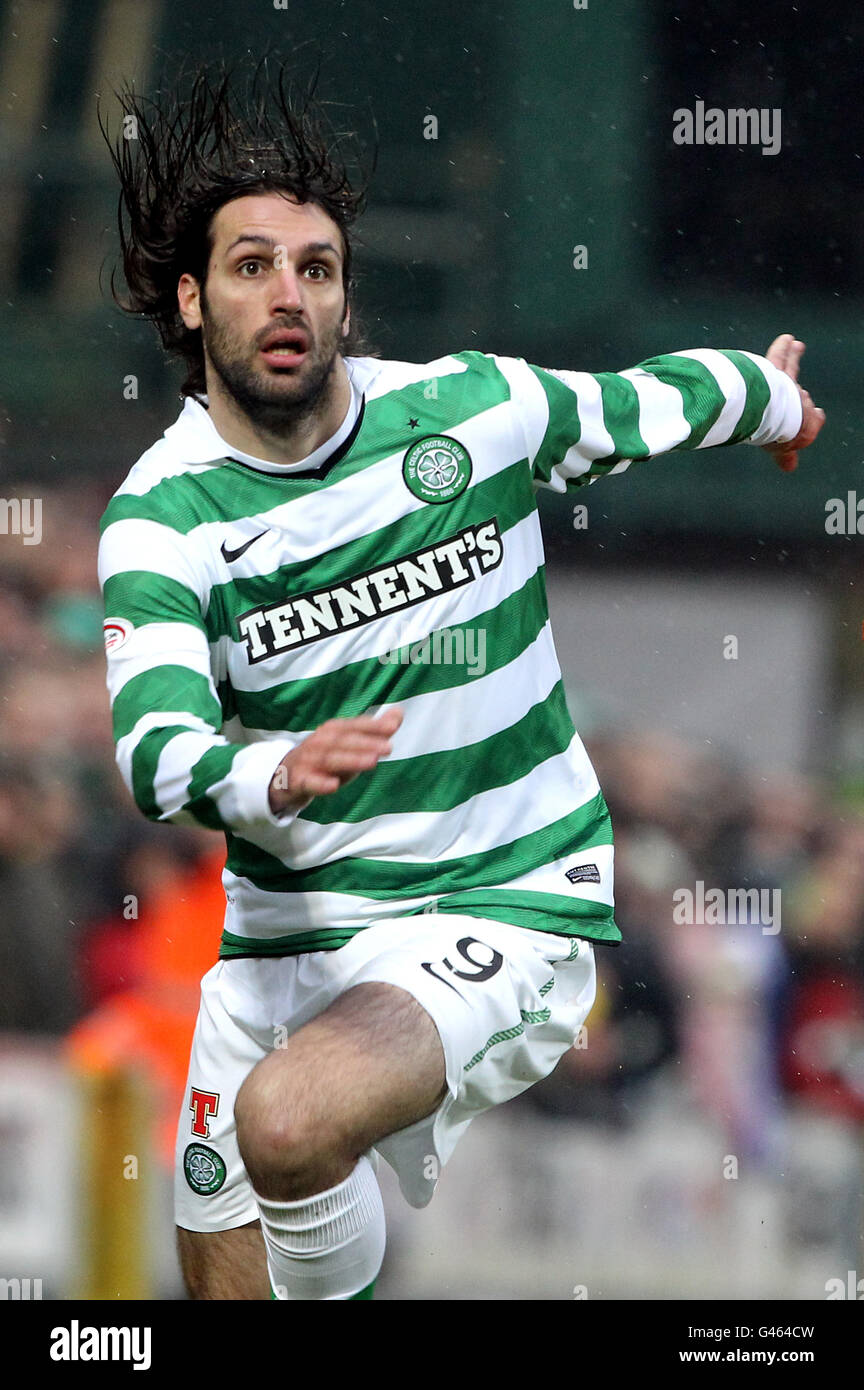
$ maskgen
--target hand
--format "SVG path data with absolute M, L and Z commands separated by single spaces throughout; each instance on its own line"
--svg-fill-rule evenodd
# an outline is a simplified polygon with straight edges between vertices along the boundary
M 395 707 L 386 709 L 380 716 L 364 716 L 326 721 L 283 758 L 270 781 L 269 802 L 273 814 L 302 809 L 313 797 L 334 792 L 363 772 L 373 769 L 380 759 L 391 752 L 390 740 L 403 721 L 402 711 Z
M 815 439 L 825 422 L 825 411 L 815 407 L 808 392 L 798 385 L 802 406 L 802 426 L 795 438 L 787 442 L 777 442 L 762 446 L 766 451 L 772 454 L 782 471 L 791 472 L 797 468 L 798 451 L 809 446 Z M 797 382 L 800 359 L 805 349 L 805 344 L 790 334 L 783 334 L 774 340 L 765 355 L 770 362 Z

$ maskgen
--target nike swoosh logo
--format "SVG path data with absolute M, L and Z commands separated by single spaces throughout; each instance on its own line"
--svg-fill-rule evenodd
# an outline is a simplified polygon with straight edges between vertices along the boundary
M 221 546 L 221 553 L 225 561 L 229 564 L 233 563 L 238 559 L 248 550 L 250 546 L 267 533 L 266 529 L 239 547 L 233 550 L 229 549 L 226 542 L 223 542 Z

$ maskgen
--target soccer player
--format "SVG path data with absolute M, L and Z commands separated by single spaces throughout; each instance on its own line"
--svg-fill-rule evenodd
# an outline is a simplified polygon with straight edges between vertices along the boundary
M 193 1299 L 315 1299 L 367 1298 L 384 1256 L 384 1215 L 375 1173 L 379 1155 L 393 1166 L 407 1201 L 423 1206 L 470 1119 L 545 1077 L 576 1039 L 595 995 L 593 943 L 614 943 L 611 825 L 601 789 L 568 714 L 547 615 L 535 488 L 574 489 L 661 453 L 748 441 L 767 448 L 787 471 L 825 419 L 796 381 L 803 344 L 786 333 L 767 352 L 697 350 L 656 357 L 620 374 L 545 369 L 480 351 L 457 351 L 431 362 L 383 361 L 358 348 L 352 325 L 351 229 L 362 199 L 308 107 L 297 108 L 279 83 L 250 107 L 202 71 L 188 100 L 159 105 L 125 94 L 137 135 L 111 145 L 121 182 L 121 235 L 130 309 L 149 318 L 187 367 L 181 416 L 134 466 L 104 515 L 99 564 L 118 764 L 140 810 L 153 820 L 209 826 L 227 836 L 226 911 L 219 961 L 205 977 L 176 1146 L 176 1214 L 183 1274 Z

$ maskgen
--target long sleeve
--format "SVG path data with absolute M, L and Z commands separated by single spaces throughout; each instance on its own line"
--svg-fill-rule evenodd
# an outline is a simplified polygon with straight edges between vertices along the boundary
M 760 445 L 794 438 L 801 426 L 802 412 L 798 389 L 792 380 L 760 355 L 738 350 L 695 349 L 658 356 L 620 373 L 591 373 L 535 367 L 519 359 L 495 359 L 507 377 L 524 431 L 526 450 L 536 485 L 561 492 L 627 469 L 631 463 L 678 450 L 691 450 L 745 442 Z
M 208 592 L 190 538 L 155 520 L 116 518 L 110 505 L 105 517 L 99 551 L 99 577 L 105 598 L 107 663 L 118 768 L 139 809 L 150 819 L 242 832 L 258 825 L 283 825 L 290 817 L 272 815 L 268 801 L 269 782 L 282 757 L 296 745 L 288 738 L 238 744 L 222 737 L 223 712 L 214 680 L 204 608 Z

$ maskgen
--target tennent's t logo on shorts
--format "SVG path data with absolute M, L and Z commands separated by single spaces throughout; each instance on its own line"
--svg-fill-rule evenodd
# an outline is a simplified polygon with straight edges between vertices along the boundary
M 219 1093 L 211 1093 L 192 1087 L 189 1108 L 194 1117 L 191 1126 L 191 1132 L 198 1137 L 210 1138 L 209 1115 L 218 1115 Z

